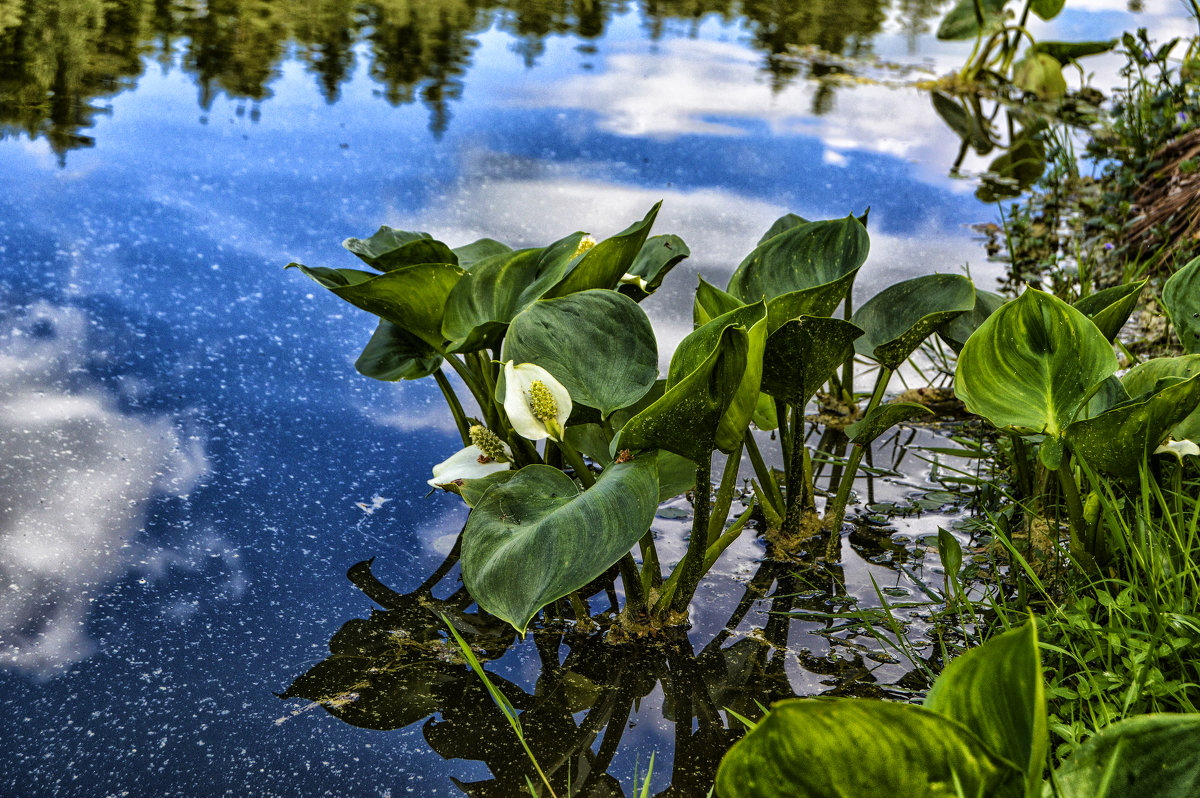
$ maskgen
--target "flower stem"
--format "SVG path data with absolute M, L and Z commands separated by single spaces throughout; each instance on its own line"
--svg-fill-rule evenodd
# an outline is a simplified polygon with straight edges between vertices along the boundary
M 670 602 L 670 608 L 677 612 L 685 612 L 702 577 L 705 555 L 708 545 L 707 534 L 711 513 L 711 451 L 697 467 L 694 494 L 695 498 L 692 530 L 687 551 L 676 568 L 679 573 L 677 585 Z
M 468 446 L 471 442 L 469 432 L 470 425 L 460 402 L 452 386 L 440 368 L 433 375 L 450 409 L 461 437 L 464 446 Z
M 579 452 L 569 445 L 564 442 L 558 442 L 558 446 L 567 464 L 571 466 L 574 471 L 577 478 L 582 482 L 585 489 L 592 487 L 595 483 L 595 478 L 591 471 L 587 466 Z

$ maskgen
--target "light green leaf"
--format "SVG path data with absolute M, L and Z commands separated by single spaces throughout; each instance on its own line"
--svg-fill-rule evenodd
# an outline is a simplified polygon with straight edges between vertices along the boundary
M 982 16 L 982 25 L 976 9 L 976 0 L 958 0 L 955 6 L 943 17 L 936 34 L 939 40 L 961 40 L 973 38 L 980 35 L 981 31 L 986 35 L 1001 27 L 1004 20 L 1004 6 L 1007 0 L 978 0 Z
M 643 219 L 617 234 L 598 243 L 584 254 L 562 280 L 545 294 L 546 298 L 560 297 L 576 292 L 594 288 L 615 289 L 623 275 L 629 271 L 645 243 L 661 205 L 661 201 L 653 206 Z
M 697 463 L 706 461 L 716 447 L 717 432 L 722 419 L 738 391 L 747 368 L 750 334 L 744 326 L 731 324 L 724 327 L 718 340 L 704 358 L 694 365 L 693 369 L 668 387 L 662 396 L 627 421 L 614 441 L 613 450 L 662 449 L 683 456 Z
M 1098 385 L 1117 370 L 1117 358 L 1100 330 L 1080 312 L 1047 293 L 1028 288 L 1017 300 L 1007 303 L 990 316 L 963 346 L 956 369 L 955 392 L 970 411 L 987 419 L 995 426 L 1025 434 L 1045 433 L 1056 437 L 1072 422 Z
M 1115 286 L 1095 292 L 1075 302 L 1073 306 L 1091 319 L 1110 342 L 1113 341 L 1137 304 L 1140 293 L 1148 282 L 1147 280 Z
M 1027 777 L 1028 794 L 1034 794 L 1040 782 L 1048 745 L 1047 715 L 1042 672 L 1035 624 L 1031 620 L 1022 626 L 999 635 L 952 661 L 934 683 L 923 704 L 925 708 L 958 722 L 970 730 L 1000 757 L 1018 766 Z
M 509 481 L 519 472 L 515 470 L 510 469 L 496 471 L 485 476 L 469 479 L 463 479 L 440 486 L 444 491 L 459 495 L 468 507 L 474 508 L 489 489 L 495 485 Z
M 1030 7 L 1042 20 L 1050 20 L 1057 16 L 1061 11 L 1065 4 L 1065 0 L 1030 0 Z
M 1107 727 L 1083 743 L 1054 773 L 1061 798 L 1125 798 L 1130 795 L 1158 798 L 1192 798 L 1200 794 L 1200 714 L 1152 714 L 1127 719 Z M 1044 795 L 1048 798 L 1053 794 L 1048 783 Z
M 654 333 L 647 316 L 637 303 L 614 290 L 593 289 L 554 299 L 539 300 L 513 318 L 504 342 L 502 360 L 520 363 L 534 363 L 546 369 L 566 388 L 573 401 L 596 408 L 605 416 L 640 399 L 656 381 L 658 359 Z
M 1115 476 L 1130 478 L 1136 477 L 1143 459 L 1153 452 L 1175 426 L 1197 411 L 1200 400 L 1200 373 L 1185 380 L 1169 377 L 1164 378 L 1150 395 L 1118 406 L 1094 417 L 1072 423 L 1065 432 L 1073 451 L 1095 469 Z
M 628 284 L 620 284 L 619 291 L 635 301 L 640 302 L 660 287 L 665 277 L 677 264 L 690 255 L 690 251 L 682 239 L 674 235 L 659 235 L 647 239 L 628 270 L 628 274 L 644 280 L 646 284 L 645 290 L 638 285 Z
M 856 217 L 850 216 L 843 219 L 803 223 L 785 230 L 762 243 L 744 259 L 732 276 L 726 291 L 743 302 L 756 302 L 764 298 L 772 300 L 783 295 L 803 290 L 812 291 L 822 296 L 818 304 L 830 307 L 825 311 L 809 309 L 808 315 L 827 315 L 844 297 L 868 254 L 869 240 L 866 229 Z
M 693 304 L 693 321 L 695 329 L 701 327 L 717 317 L 742 307 L 745 303 L 728 293 L 711 285 L 701 276 Z
M 1065 96 L 1067 88 L 1060 63 L 1052 56 L 1045 53 L 1032 52 L 1013 65 L 1012 84 L 1019 89 L 1035 95 L 1041 100 L 1057 100 Z
M 380 271 L 391 271 L 406 266 L 428 263 L 446 263 L 459 266 L 458 258 L 448 246 L 434 239 L 427 233 L 396 230 L 385 225 L 368 239 L 348 238 L 343 242 L 343 247 L 355 254 L 367 264 Z
M 1163 303 L 1185 351 L 1191 354 L 1200 353 L 1200 258 L 1195 258 L 1168 279 L 1163 289 Z
M 792 699 L 775 704 L 768 715 L 725 755 L 716 775 L 717 792 L 721 798 L 861 798 L 865 796 L 906 796 L 926 798 L 955 798 L 959 795 L 1016 798 L 1021 795 L 1021 773 L 994 753 L 965 727 L 943 716 L 914 706 L 868 699 L 848 699 Z
M 787 213 L 776 220 L 758 242 L 759 246 L 771 238 L 781 233 L 803 224 L 807 224 L 810 221 L 793 213 Z
M 933 415 L 933 411 L 921 404 L 901 402 L 895 402 L 878 406 L 864 418 L 846 428 L 845 432 L 850 438 L 852 443 L 864 446 L 868 445 L 893 426 L 923 415 Z
M 716 448 L 728 453 L 741 444 L 748 424 L 754 413 L 760 393 L 763 364 L 763 354 L 767 336 L 766 305 L 761 302 L 743 306 L 720 316 L 694 331 L 681 341 L 672 357 L 667 379 L 667 391 L 692 372 L 705 360 L 721 338 L 725 329 L 731 325 L 739 326 L 747 331 L 746 366 L 738 380 L 736 390 L 720 420 L 715 439 Z
M 432 346 L 385 320 L 380 320 L 375 331 L 355 363 L 356 370 L 363 375 L 382 381 L 415 380 L 431 375 L 441 367 L 443 358 Z
M 762 383 L 763 391 L 796 407 L 803 408 L 822 385 L 853 352 L 853 341 L 864 333 L 859 327 L 847 321 L 824 317 L 802 316 L 786 323 L 768 336 L 763 362 Z
M 906 280 L 888 287 L 862 305 L 853 315 L 853 322 L 866 333 L 855 341 L 855 351 L 892 369 L 898 368 L 936 329 L 958 316 L 975 308 L 974 286 L 969 279 L 961 275 L 933 274 Z
M 1150 395 L 1161 378 L 1172 377 L 1186 379 L 1200 373 L 1200 353 L 1176 357 L 1152 359 L 1136 366 L 1124 375 L 1121 380 L 1130 397 L 1140 399 Z M 1200 443 L 1200 407 L 1172 428 L 1171 435 L 1177 440 L 1191 440 Z
M 651 453 L 605 469 L 592 487 L 582 492 L 563 471 L 544 465 L 528 465 L 503 484 L 493 485 L 480 499 L 464 526 L 461 563 L 464 584 L 481 608 L 512 624 L 522 635 L 539 608 L 589 583 L 621 558 L 651 526 L 658 504 L 658 483 L 655 456 Z
M 448 296 L 464 273 L 459 267 L 446 263 L 430 263 L 405 266 L 377 275 L 357 270 L 313 268 L 292 262 L 288 268 L 295 267 L 339 297 L 360 308 L 374 314 L 431 345 L 438 352 L 446 352 L 441 330 Z

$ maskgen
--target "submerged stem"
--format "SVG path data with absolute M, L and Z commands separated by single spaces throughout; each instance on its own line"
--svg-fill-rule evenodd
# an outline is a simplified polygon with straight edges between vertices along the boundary
M 680 613 L 685 611 L 704 573 L 704 561 L 708 543 L 707 533 L 711 514 L 711 451 L 697 467 L 694 494 L 695 498 L 692 531 L 685 556 L 676 567 L 678 579 L 674 593 L 670 600 L 670 609 Z M 672 579 L 676 579 L 676 573 L 672 573 Z

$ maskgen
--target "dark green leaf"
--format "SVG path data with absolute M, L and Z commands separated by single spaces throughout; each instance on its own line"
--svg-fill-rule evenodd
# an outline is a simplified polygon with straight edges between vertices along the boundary
M 649 528 L 658 505 L 658 483 L 655 456 L 651 453 L 605 469 L 592 487 L 583 492 L 559 469 L 541 465 L 527 466 L 506 482 L 489 489 L 473 510 L 464 528 L 461 565 L 464 584 L 482 609 L 509 622 L 522 634 L 539 608 L 589 583 L 618 561 Z
M 660 207 L 661 202 L 654 205 L 643 219 L 612 237 L 598 243 L 584 254 L 562 280 L 544 295 L 548 298 L 560 297 L 576 292 L 594 288 L 615 289 L 623 275 L 629 271 L 646 241 Z
M 939 40 L 961 40 L 974 38 L 982 33 L 987 34 L 1002 27 L 1004 16 L 1004 7 L 1006 0 L 978 0 L 982 16 L 982 26 L 976 6 L 977 0 L 958 0 L 955 6 L 943 17 L 936 34 Z
M 654 333 L 646 314 L 637 303 L 616 291 L 593 288 L 556 299 L 539 300 L 513 318 L 504 342 L 502 360 L 520 363 L 534 363 L 549 371 L 567 390 L 574 401 L 596 408 L 605 416 L 640 399 L 656 381 L 658 359 Z
M 728 751 L 717 772 L 716 787 L 721 798 L 856 798 L 867 796 L 908 796 L 926 798 L 954 798 L 959 795 L 1016 798 L 1021 795 L 1021 775 L 1013 766 L 996 756 L 972 732 L 946 717 L 914 706 L 867 699 L 792 699 L 775 704 L 766 718 Z
M 847 427 L 845 431 L 853 443 L 863 446 L 869 445 L 885 431 L 896 425 L 923 415 L 933 415 L 933 411 L 921 404 L 901 402 L 895 402 L 878 406 L 863 419 Z
M 768 336 L 763 364 L 762 383 L 763 391 L 796 407 L 803 408 L 821 386 L 853 352 L 853 342 L 864 333 L 859 327 L 847 321 L 825 317 L 803 316 L 788 322 Z
M 1059 14 L 1064 6 L 1066 0 L 1030 0 L 1030 7 L 1042 20 L 1051 20 Z
M 513 252 L 512 247 L 490 238 L 483 238 L 469 244 L 454 248 L 452 251 L 458 259 L 458 265 L 469 271 L 478 262 L 495 256 Z
M 964 104 L 944 92 L 934 91 L 931 96 L 934 109 L 953 131 L 964 141 L 969 143 L 978 155 L 985 155 L 993 149 L 994 145 L 976 115 L 965 108 Z
M 803 218 L 793 213 L 787 213 L 776 220 L 758 242 L 759 246 L 771 238 L 786 231 L 803 224 L 807 224 L 809 220 Z
M 1124 720 L 1107 727 L 1083 743 L 1054 773 L 1061 798 L 1125 798 L 1130 795 L 1158 798 L 1192 798 L 1200 794 L 1200 714 L 1152 714 Z
M 974 306 L 972 310 L 957 316 L 937 329 L 939 335 L 956 353 L 961 352 L 962 347 L 969 338 L 993 312 L 1006 302 L 1005 298 L 995 293 L 976 288 Z
M 647 239 L 627 273 L 646 282 L 646 290 L 635 284 L 624 283 L 619 287 L 621 292 L 635 301 L 640 302 L 660 287 L 665 277 L 677 264 L 690 255 L 690 251 L 682 239 L 674 235 L 659 235 Z
M 804 223 L 786 230 L 761 244 L 745 258 L 734 273 L 726 290 L 742 302 L 756 302 L 764 298 L 770 300 L 792 292 L 819 288 L 837 294 L 834 307 L 842 298 L 868 254 L 869 239 L 863 223 L 851 215 L 843 219 Z
M 863 305 L 853 314 L 853 321 L 866 332 L 855 341 L 855 351 L 892 369 L 897 368 L 939 327 L 956 317 L 973 309 L 975 305 L 974 287 L 969 279 L 961 275 L 933 274 L 906 280 L 886 288 Z
M 1200 258 L 1195 258 L 1168 279 L 1163 291 L 1163 303 L 1185 351 L 1191 354 L 1200 353 Z
M 437 263 L 459 264 L 457 256 L 447 245 L 434 239 L 427 233 L 396 230 L 387 226 L 381 226 L 377 232 L 368 239 L 347 238 L 342 245 L 369 265 L 380 271 L 392 271 L 399 268 L 416 264 Z
M 1110 51 L 1117 46 L 1118 40 L 1113 39 L 1105 41 L 1069 42 L 1047 41 L 1040 41 L 1033 45 L 1031 49 L 1037 52 L 1046 54 L 1054 58 L 1064 66 L 1081 58 Z
M 441 355 L 427 343 L 387 321 L 380 320 L 375 331 L 355 363 L 355 368 L 363 375 L 383 381 L 414 380 L 429 376 L 440 368 L 443 360 Z
M 1200 353 L 1178 357 L 1152 359 L 1136 366 L 1123 376 L 1121 380 L 1130 397 L 1143 399 L 1150 395 L 1162 379 L 1170 377 L 1188 379 L 1200 373 Z M 1171 435 L 1177 440 L 1191 440 L 1200 444 L 1200 407 L 1171 429 Z
M 1095 292 L 1075 302 L 1073 306 L 1090 318 L 1110 342 L 1114 340 L 1136 306 L 1141 292 L 1147 283 L 1147 280 L 1115 286 Z

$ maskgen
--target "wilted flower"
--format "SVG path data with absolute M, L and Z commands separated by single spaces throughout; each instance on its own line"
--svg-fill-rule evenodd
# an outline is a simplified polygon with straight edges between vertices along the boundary
M 440 487 L 462 480 L 477 479 L 499 471 L 509 470 L 512 466 L 513 453 L 510 448 L 493 433 L 480 425 L 470 427 L 470 436 L 473 443 L 464 448 L 433 468 L 433 476 L 427 483 L 434 487 Z
M 510 361 L 505 364 L 506 393 L 504 407 L 514 430 L 524 438 L 535 441 L 548 437 L 558 442 L 562 441 L 566 422 L 571 413 L 572 403 L 569 393 L 551 374 L 542 367 L 529 363 L 516 365 Z
M 1184 455 L 1200 456 L 1200 447 L 1194 442 L 1190 440 L 1177 441 L 1168 437 L 1168 440 L 1161 445 L 1155 450 L 1154 454 L 1174 454 L 1181 462 Z

